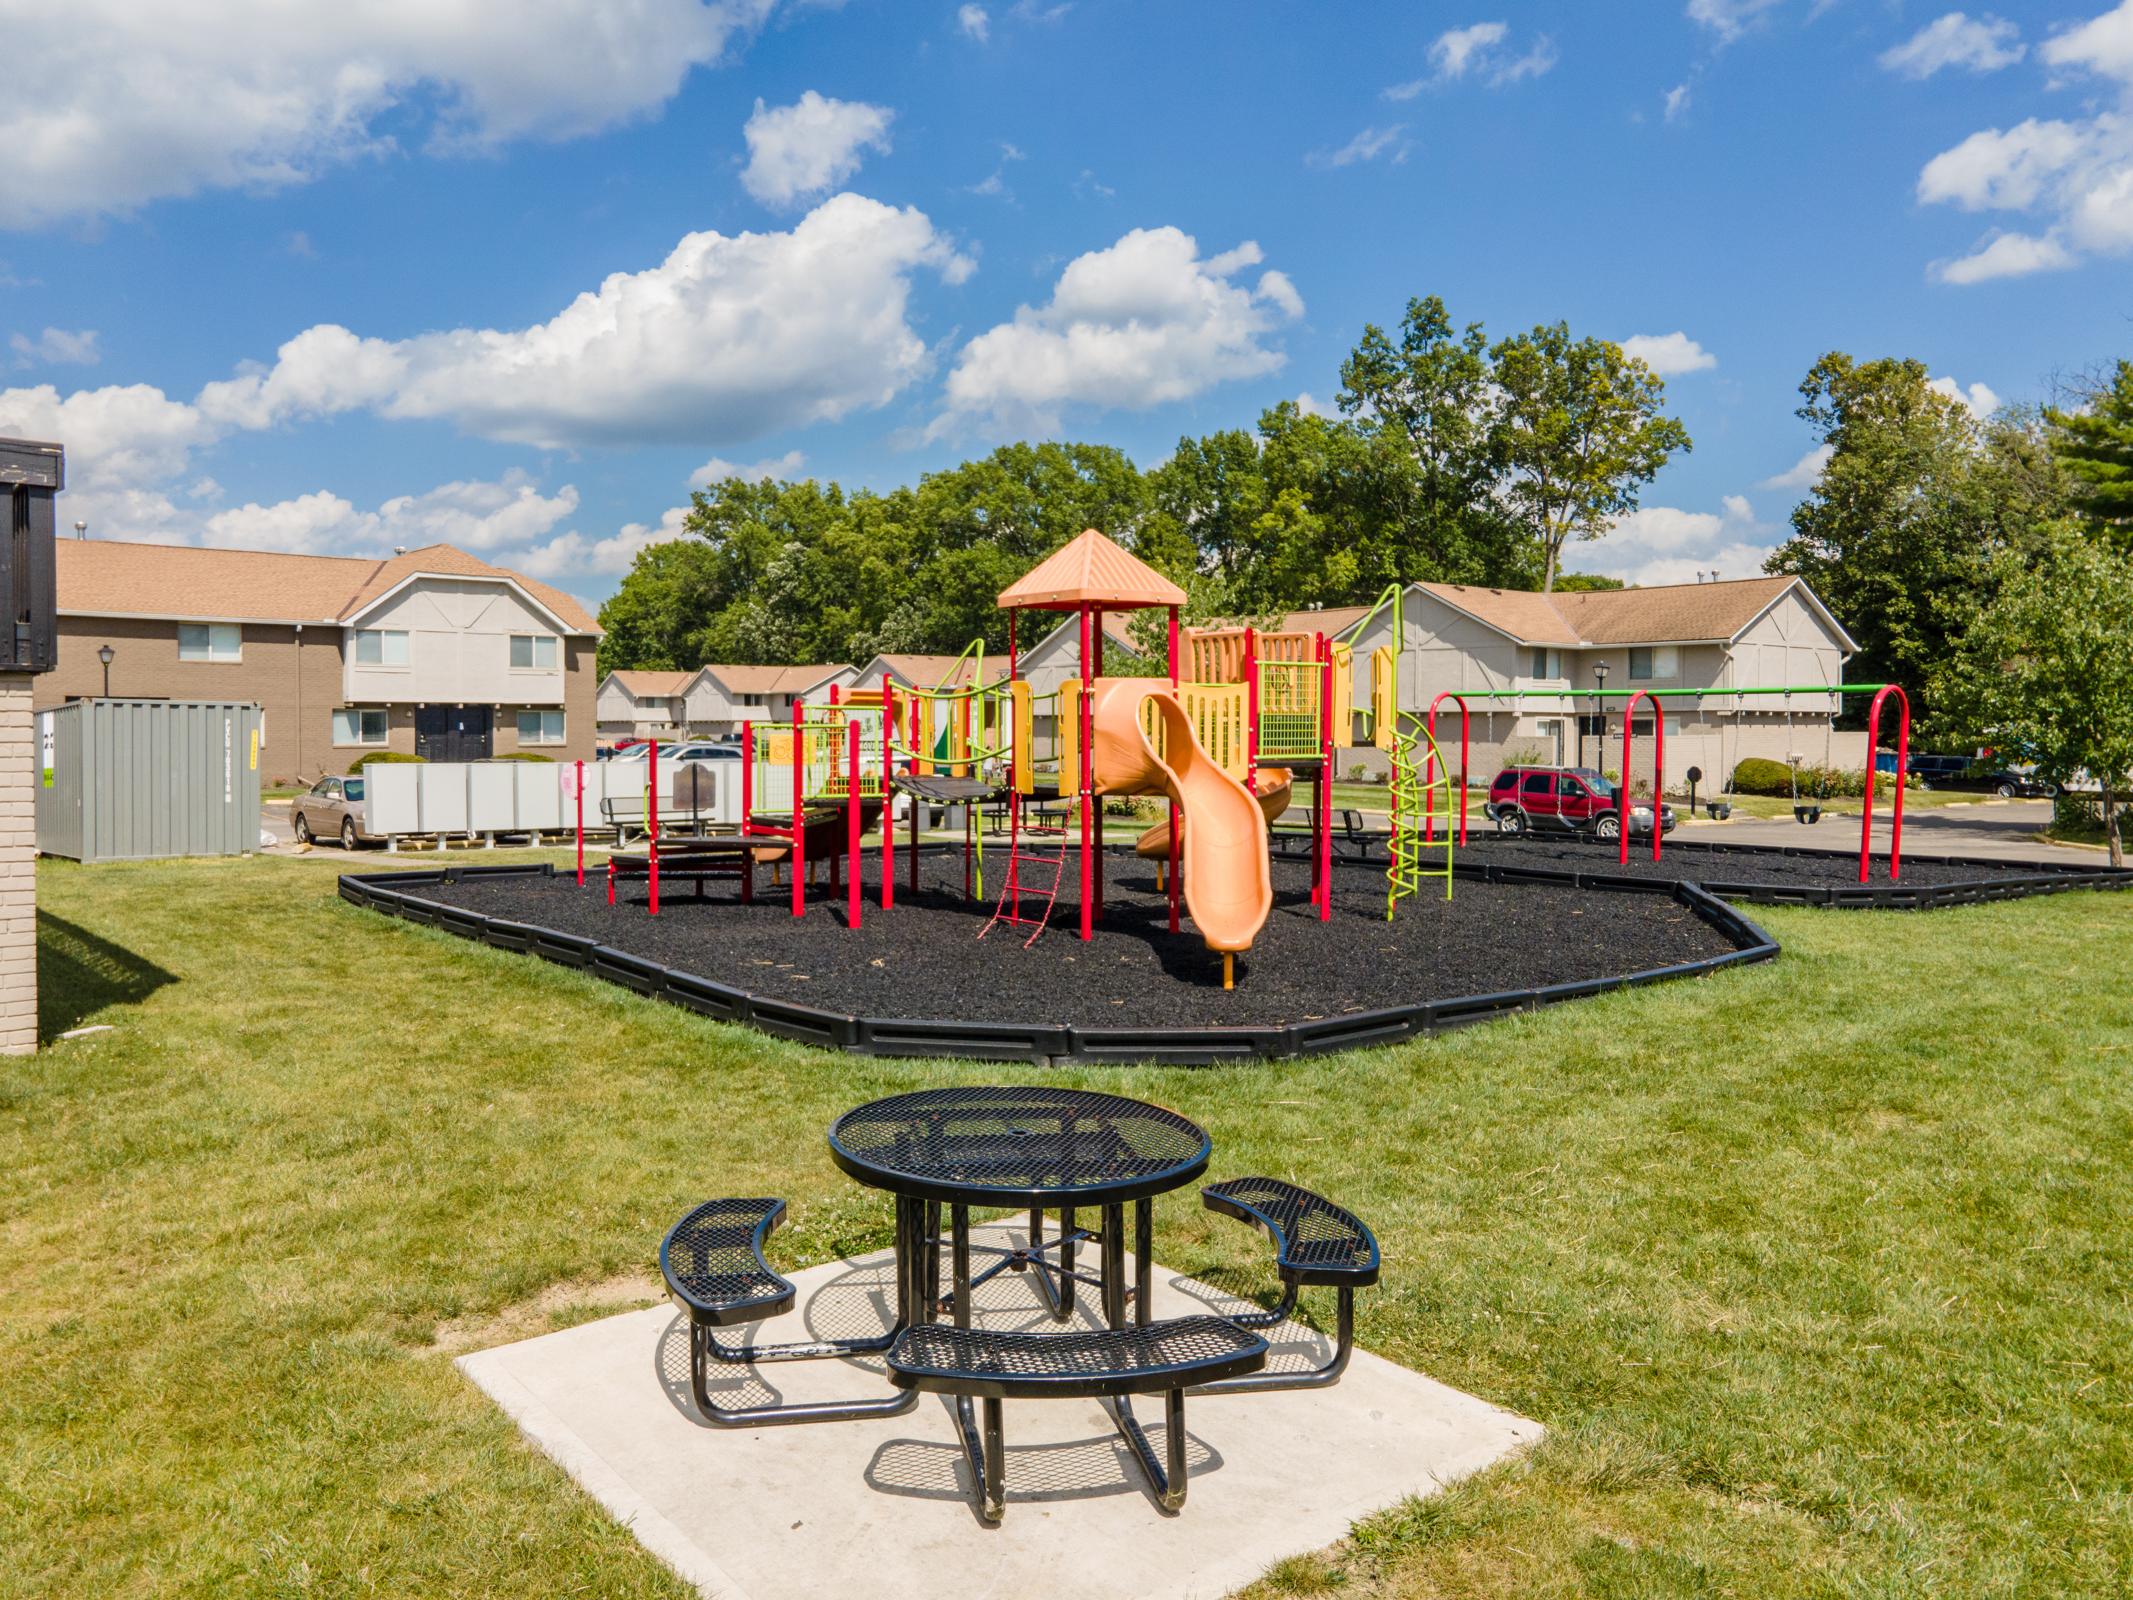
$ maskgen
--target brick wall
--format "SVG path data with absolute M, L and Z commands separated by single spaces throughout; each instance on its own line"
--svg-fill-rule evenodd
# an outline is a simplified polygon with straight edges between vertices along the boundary
M 36 849 L 33 787 L 38 759 L 32 707 L 32 677 L 19 674 L 0 674 L 0 1053 L 28 1054 L 37 1048 L 36 894 Z

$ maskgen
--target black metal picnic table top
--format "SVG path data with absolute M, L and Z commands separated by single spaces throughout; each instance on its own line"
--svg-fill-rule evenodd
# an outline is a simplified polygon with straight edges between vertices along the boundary
M 1200 1177 L 1211 1157 L 1211 1140 L 1201 1127 L 1174 1111 L 1121 1096 L 1067 1088 L 974 1086 L 915 1091 L 862 1105 L 840 1116 L 828 1132 L 831 1157 L 839 1168 L 863 1184 L 913 1198 L 976 1206 L 1109 1206 L 1168 1192 Z

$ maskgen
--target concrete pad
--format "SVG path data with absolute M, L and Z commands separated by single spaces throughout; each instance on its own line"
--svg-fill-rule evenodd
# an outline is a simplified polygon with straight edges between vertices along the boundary
M 1539 1425 L 1359 1350 L 1334 1388 L 1188 1399 L 1190 1498 L 1175 1517 L 1159 1510 L 1107 1415 L 1096 1401 L 1009 1401 L 1005 1408 L 1007 1511 L 997 1529 L 979 1523 L 949 1401 L 928 1395 L 901 1417 L 733 1430 L 702 1423 L 689 1393 L 687 1325 L 667 1306 L 631 1312 L 460 1358 L 458 1364 L 549 1455 L 677 1572 L 716 1600 L 787 1600 L 793 1596 L 970 1596 L 1211 1600 L 1250 1582 L 1277 1560 L 1337 1541 L 1357 1518 L 1481 1469 L 1540 1437 Z M 894 1266 L 887 1252 L 797 1272 L 796 1312 L 730 1336 L 762 1343 L 876 1334 L 888 1326 Z M 877 1358 L 729 1368 L 729 1403 L 869 1398 L 891 1393 Z M 977 1290 L 975 1320 L 988 1327 L 1053 1328 L 1026 1279 L 1006 1272 Z M 1156 1316 L 1246 1308 L 1222 1289 L 1157 1268 Z M 1327 1357 L 1329 1341 L 1296 1322 L 1270 1332 L 1275 1368 L 1309 1368 Z M 1150 1396 L 1136 1410 L 1160 1453 L 1163 1406 Z M 976 1243 L 1019 1244 L 1014 1228 L 974 1229 Z M 1094 1289 L 1082 1287 L 1076 1317 L 1093 1327 Z M 1309 1304 L 1331 1323 L 1331 1294 L 1308 1290 Z

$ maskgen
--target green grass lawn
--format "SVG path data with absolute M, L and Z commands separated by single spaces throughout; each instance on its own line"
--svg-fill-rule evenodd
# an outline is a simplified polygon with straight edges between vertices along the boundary
M 2133 896 L 2079 895 L 1927 914 L 1761 912 L 1787 950 L 1777 964 L 1591 1001 L 1392 1050 L 1266 1068 L 1055 1073 L 1173 1104 L 1211 1129 L 1218 1176 L 1266 1170 L 1329 1191 L 1378 1227 L 1388 1268 L 1360 1308 L 1365 1347 L 1543 1421 L 1552 1433 L 1530 1457 L 1372 1520 L 1332 1553 L 1284 1564 L 1264 1594 L 1707 1596 L 2111 1595 L 2133 1589 L 2133 1372 L 2129 1358 Z M 784 1194 L 793 1206 L 776 1254 L 788 1267 L 887 1242 L 886 1205 L 833 1172 L 821 1136 L 838 1110 L 885 1091 L 1030 1070 L 837 1059 L 690 1017 L 589 978 L 343 906 L 318 859 L 40 869 L 44 1028 L 111 1027 L 0 1065 L 0 1586 L 5 1596 L 680 1595 L 685 1591 L 458 1376 L 444 1351 L 594 1315 L 591 1285 L 652 1269 L 659 1235 L 686 1204 L 712 1193 Z M 1265 1269 L 1265 1247 L 1185 1194 L 1159 1201 L 1162 1260 L 1190 1270 Z

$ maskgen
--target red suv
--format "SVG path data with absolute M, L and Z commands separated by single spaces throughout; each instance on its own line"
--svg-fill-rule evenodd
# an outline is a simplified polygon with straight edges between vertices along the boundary
M 1548 767 L 1513 767 L 1501 771 L 1491 783 L 1484 813 L 1493 820 L 1500 834 L 1516 836 L 1531 830 L 1569 832 L 1610 840 L 1620 837 L 1620 800 L 1615 783 L 1593 769 Z M 1649 835 L 1654 821 L 1651 805 L 1632 801 L 1629 827 L 1632 835 Z M 1673 832 L 1678 820 L 1671 806 L 1659 806 L 1660 825 L 1663 832 Z

